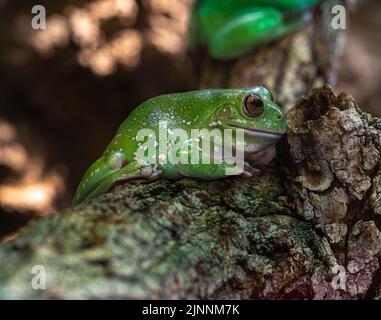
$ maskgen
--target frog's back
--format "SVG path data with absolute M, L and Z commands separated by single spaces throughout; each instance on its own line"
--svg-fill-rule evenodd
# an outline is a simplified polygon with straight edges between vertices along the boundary
M 219 99 L 229 95 L 230 90 L 225 89 L 210 89 L 206 90 L 201 90 L 182 93 L 168 94 L 149 99 L 134 109 L 120 126 L 115 136 L 104 152 L 106 154 L 123 151 L 128 159 L 131 159 L 138 146 L 136 140 L 136 136 L 140 129 L 145 129 L 152 130 L 158 136 L 160 122 L 165 122 L 168 128 L 172 129 L 179 128 L 197 128 L 203 123 L 203 119 L 207 118 L 214 112 L 216 103 L 218 103 Z
M 195 114 L 199 114 L 200 112 L 207 113 L 206 106 L 212 106 L 215 97 L 219 95 L 221 91 L 220 89 L 208 89 L 181 93 L 167 94 L 152 98 L 144 102 L 134 109 L 122 124 L 119 129 L 122 133 L 133 132 L 131 133 L 136 134 L 138 130 L 145 128 L 150 129 L 156 129 L 160 121 L 166 121 L 169 127 L 176 125 L 177 127 L 182 123 L 189 118 L 193 118 Z

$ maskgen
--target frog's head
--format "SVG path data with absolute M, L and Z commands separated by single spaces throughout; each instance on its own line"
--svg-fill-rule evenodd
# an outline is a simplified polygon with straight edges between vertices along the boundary
M 278 141 L 287 130 L 287 126 L 285 118 L 285 114 L 279 105 L 274 102 L 273 97 L 270 91 L 263 86 L 244 89 L 235 90 L 228 94 L 224 104 L 220 106 L 215 114 L 215 121 L 224 129 L 228 128 L 234 131 L 240 129 L 244 130 L 244 140 L 245 153 L 249 154 L 261 151 L 270 145 Z

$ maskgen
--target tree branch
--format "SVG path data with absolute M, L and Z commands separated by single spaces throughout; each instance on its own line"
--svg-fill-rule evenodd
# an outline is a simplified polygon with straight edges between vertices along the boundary
M 162 180 L 147 184 L 128 184 L 83 205 L 39 220 L 30 225 L 16 238 L 0 248 L 2 271 L 0 275 L 0 297 L 5 298 L 220 298 L 322 298 L 365 298 L 372 283 L 372 278 L 378 268 L 381 242 L 379 210 L 381 200 L 380 183 L 381 121 L 361 112 L 352 98 L 344 94 L 336 97 L 327 86 L 313 91 L 309 97 L 302 99 L 289 116 L 289 135 L 278 144 L 278 157 L 260 177 L 248 180 L 233 178 L 209 182 L 186 179 L 176 182 Z M 47 272 L 47 290 L 33 290 L 31 286 L 31 270 L 34 265 L 43 265 Z M 330 271 L 337 264 L 345 267 L 344 280 L 345 287 L 341 289 L 333 286 L 330 280 L 336 275 Z

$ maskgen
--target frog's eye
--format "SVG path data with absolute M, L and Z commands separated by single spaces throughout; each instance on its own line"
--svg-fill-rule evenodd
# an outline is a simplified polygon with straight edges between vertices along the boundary
M 249 94 L 251 95 L 246 96 L 244 100 L 244 105 L 243 107 L 245 114 L 251 117 L 257 117 L 261 115 L 264 111 L 264 104 L 263 100 L 260 96 L 253 94 Z

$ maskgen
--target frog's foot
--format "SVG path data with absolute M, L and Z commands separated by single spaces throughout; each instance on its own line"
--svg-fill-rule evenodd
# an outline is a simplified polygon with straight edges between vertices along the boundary
M 143 165 L 139 164 L 135 161 L 127 164 L 121 168 L 109 171 L 107 175 L 102 175 L 99 179 L 95 179 L 89 182 L 87 188 L 89 191 L 85 193 L 81 193 L 81 190 L 78 191 L 73 204 L 77 204 L 84 201 L 98 196 L 102 194 L 110 191 L 115 186 L 123 184 L 128 181 L 133 180 L 144 179 L 150 181 L 157 179 L 160 175 L 161 171 L 156 167 L 148 165 Z M 89 190 L 90 186 L 92 188 Z M 91 176 L 91 173 L 88 175 Z
M 155 180 L 159 178 L 162 172 L 163 171 L 158 169 L 157 165 L 153 165 L 155 166 L 145 166 L 140 169 L 140 171 L 141 177 L 151 181 Z
M 88 198 L 92 198 L 99 195 L 110 191 L 114 187 L 125 183 L 131 180 L 135 180 L 144 179 L 150 181 L 152 181 L 159 178 L 161 171 L 156 168 L 157 167 L 146 165 L 148 166 L 141 166 L 135 162 L 131 162 L 126 166 L 111 175 L 101 182 L 97 188 L 90 194 Z
M 259 176 L 261 172 L 259 169 L 252 167 L 249 163 L 245 162 L 244 169 L 240 176 L 243 178 L 251 178 L 255 176 Z

